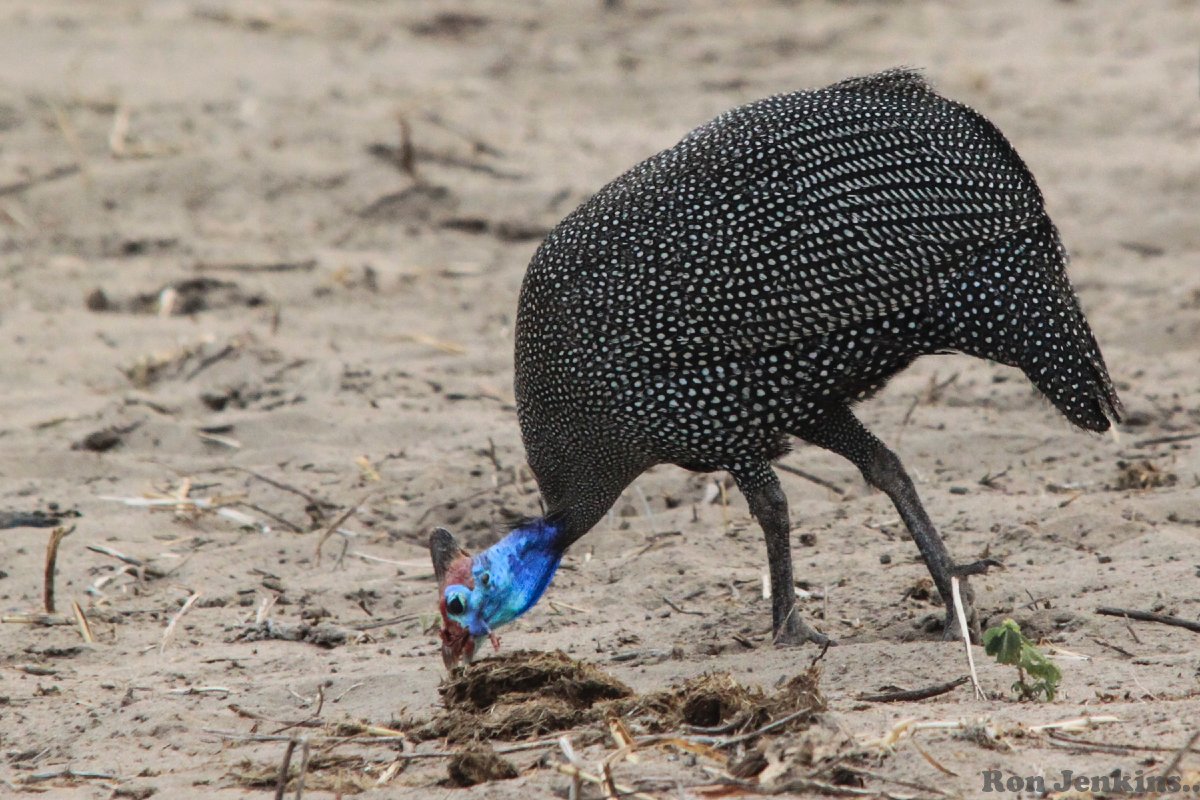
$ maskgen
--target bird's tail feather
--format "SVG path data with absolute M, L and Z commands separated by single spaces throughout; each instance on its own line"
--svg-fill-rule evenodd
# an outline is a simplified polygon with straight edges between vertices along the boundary
M 1071 422 L 1087 430 L 1104 431 L 1122 418 L 1123 408 L 1098 345 L 1064 273 L 1058 290 L 1044 309 L 1039 307 L 1030 319 L 1040 335 L 1027 341 L 1019 365 L 1037 387 Z
M 1084 316 L 1065 271 L 1066 257 L 1055 229 L 1047 217 L 1037 228 L 1020 232 L 993 247 L 972 255 L 966 262 L 942 277 L 942 298 L 938 305 L 943 339 L 953 349 L 1021 368 L 1033 383 L 1071 422 L 1087 430 L 1104 431 L 1121 418 L 1123 409 L 1096 340 Z

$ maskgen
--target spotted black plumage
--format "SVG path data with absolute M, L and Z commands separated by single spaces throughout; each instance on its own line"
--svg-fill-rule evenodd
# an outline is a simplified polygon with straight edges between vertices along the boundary
M 599 521 L 629 482 L 651 465 L 669 462 L 700 471 L 729 470 L 767 535 L 777 639 L 824 639 L 794 614 L 786 500 L 770 465 L 794 436 L 841 454 L 891 497 L 912 532 L 944 598 L 950 598 L 949 577 L 982 571 L 988 564 L 954 565 L 897 458 L 857 422 L 850 409 L 922 354 L 957 351 L 1019 367 L 1072 422 L 1089 430 L 1105 430 L 1120 413 L 1119 399 L 1065 273 L 1065 254 L 1032 175 L 1004 136 L 979 113 L 936 94 L 914 71 L 895 70 L 839 83 L 821 90 L 780 95 L 729 111 L 610 183 L 559 224 L 535 253 L 522 287 L 516 331 L 516 391 L 521 429 L 529 460 L 565 548 Z

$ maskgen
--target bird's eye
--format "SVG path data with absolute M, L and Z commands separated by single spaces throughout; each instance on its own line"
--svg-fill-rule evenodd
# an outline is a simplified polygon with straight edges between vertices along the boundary
M 480 576 L 480 581 L 483 587 L 486 588 L 490 587 L 490 573 L 486 572 L 482 572 Z
M 466 609 L 466 604 L 461 594 L 455 594 L 448 599 L 447 604 L 447 609 L 450 614 L 455 615 L 461 615 Z

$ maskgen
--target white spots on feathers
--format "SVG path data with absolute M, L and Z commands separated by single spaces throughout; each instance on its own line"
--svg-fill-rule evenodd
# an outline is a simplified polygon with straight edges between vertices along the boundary
M 1033 177 L 1001 133 L 978 113 L 935 94 L 915 73 L 894 70 L 815 91 L 776 96 L 727 112 L 609 184 L 555 228 L 534 257 L 523 285 L 517 323 L 516 379 L 519 414 L 530 462 L 541 482 L 578 480 L 556 494 L 586 493 L 622 465 L 669 462 L 748 475 L 782 452 L 785 436 L 814 429 L 825 412 L 868 396 L 920 354 L 956 350 L 1021 366 L 1058 407 L 1077 424 L 1095 428 L 1117 400 L 1066 276 L 1064 254 Z

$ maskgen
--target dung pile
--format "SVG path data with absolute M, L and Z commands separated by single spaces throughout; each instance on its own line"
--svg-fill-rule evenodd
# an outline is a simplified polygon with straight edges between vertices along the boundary
M 1174 473 L 1167 472 L 1148 460 L 1129 462 L 1123 460 L 1118 462 L 1118 476 L 1114 489 L 1121 491 L 1137 491 L 1172 486 L 1177 482 L 1178 478 Z
M 622 682 L 593 666 L 572 659 L 560 651 L 549 653 L 516 651 L 477 662 L 450 676 L 440 689 L 445 708 L 413 734 L 421 738 L 445 737 L 451 742 L 475 740 L 517 739 L 565 730 L 578 725 L 603 719 L 603 702 L 632 697 L 634 692 Z
M 453 786 L 466 787 L 497 780 L 508 780 L 518 776 L 518 770 L 511 762 L 497 755 L 489 745 L 474 744 L 468 746 L 451 758 L 447 765 L 448 778 Z
M 768 695 L 761 688 L 743 686 L 727 673 L 707 673 L 694 677 L 668 689 L 645 695 L 628 704 L 622 710 L 625 715 L 642 721 L 649 730 L 661 732 L 684 728 L 717 734 L 737 734 L 752 730 L 789 715 L 795 715 L 786 727 L 801 727 L 809 724 L 815 715 L 825 710 L 826 704 L 819 691 L 819 669 L 811 667 L 782 685 L 776 693 Z
M 476 662 L 448 678 L 441 688 L 444 709 L 410 733 L 417 739 L 442 738 L 455 742 L 523 739 L 553 733 L 615 717 L 625 720 L 631 728 L 644 733 L 679 731 L 736 736 L 790 716 L 787 722 L 772 732 L 805 727 L 827 706 L 818 689 L 819 671 L 815 666 L 789 680 L 771 695 L 756 687 L 743 686 L 727 673 L 702 674 L 667 689 L 638 696 L 627 685 L 593 665 L 571 659 L 562 652 L 545 653 L 518 651 Z

